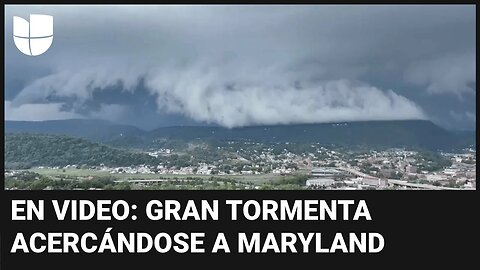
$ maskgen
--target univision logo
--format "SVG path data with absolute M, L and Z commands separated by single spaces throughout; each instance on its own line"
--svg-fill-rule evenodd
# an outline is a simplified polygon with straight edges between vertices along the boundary
M 30 56 L 37 56 L 42 54 L 49 49 L 53 41 L 53 16 L 36 14 L 30 14 L 30 22 L 18 16 L 13 16 L 13 36 L 16 47 L 23 53 Z

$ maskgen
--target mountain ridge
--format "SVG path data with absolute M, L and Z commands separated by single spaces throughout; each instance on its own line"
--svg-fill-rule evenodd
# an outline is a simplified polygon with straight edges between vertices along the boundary
M 158 139 L 187 141 L 202 140 L 220 140 L 253 141 L 274 143 L 281 142 L 318 143 L 342 145 L 354 145 L 396 147 L 418 147 L 436 150 L 461 147 L 471 144 L 475 144 L 475 132 L 467 132 L 455 133 L 442 128 L 427 120 L 389 120 L 344 122 L 310 124 L 264 125 L 228 128 L 217 126 L 176 126 L 160 127 L 153 130 L 146 131 L 130 125 L 124 125 L 102 120 L 74 119 L 76 120 L 56 120 L 36 122 L 22 121 L 5 121 L 5 133 L 37 133 L 73 136 L 117 146 L 136 147 L 144 147 L 151 146 L 153 141 Z

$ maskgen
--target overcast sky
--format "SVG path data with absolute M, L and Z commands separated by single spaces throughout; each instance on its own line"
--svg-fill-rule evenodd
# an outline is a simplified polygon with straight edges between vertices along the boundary
M 474 129 L 476 120 L 475 6 L 391 5 L 287 6 L 5 6 L 5 120 L 39 120 L 81 118 L 97 118 L 135 125 L 147 129 L 168 125 L 214 124 L 229 127 L 269 124 L 310 123 L 365 120 L 428 119 L 448 129 Z M 29 14 L 46 14 L 54 16 L 54 41 L 48 52 L 36 57 L 26 56 L 16 49 L 12 36 L 12 16 L 20 16 L 28 20 Z

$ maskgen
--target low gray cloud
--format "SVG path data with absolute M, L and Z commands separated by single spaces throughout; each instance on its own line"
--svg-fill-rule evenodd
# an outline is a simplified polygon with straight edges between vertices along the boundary
M 228 127 L 269 124 L 313 123 L 343 121 L 403 119 L 422 119 L 426 117 L 420 108 L 413 102 L 391 90 L 384 91 L 364 83 L 344 79 L 325 81 L 298 80 L 302 76 L 295 76 L 288 72 L 278 74 L 282 71 L 274 69 L 266 70 L 261 75 L 249 76 L 247 71 L 237 67 L 231 69 L 228 65 L 192 64 L 187 67 L 174 69 L 169 67 L 148 70 L 143 73 L 116 66 L 115 72 L 103 72 L 94 68 L 73 72 L 61 72 L 41 78 L 33 82 L 17 95 L 12 104 L 21 106 L 30 103 L 46 102 L 53 96 L 60 99 L 74 100 L 74 104 L 82 104 L 92 98 L 94 92 L 117 85 L 124 91 L 135 91 L 142 77 L 146 88 L 156 100 L 159 112 L 176 113 L 201 122 L 217 124 Z M 88 114 L 88 116 L 116 121 L 126 109 L 122 106 L 113 104 L 107 105 L 103 104 L 101 109 Z M 275 81 L 275 77 L 282 78 Z
M 5 119 L 9 120 L 24 121 L 32 121 L 55 120 L 60 120 L 76 118 L 83 118 L 83 116 L 75 113 L 64 111 L 62 109 L 62 103 L 31 104 L 22 104 L 18 106 L 13 106 L 9 100 L 4 102 L 5 115 Z
M 466 93 L 473 93 L 477 91 L 473 86 L 476 80 L 476 67 L 475 54 L 469 53 L 468 54 L 452 55 L 447 55 L 437 59 L 416 62 L 412 64 L 405 74 L 407 81 L 425 87 L 427 92 L 430 94 L 454 94 L 460 97 Z
M 157 105 L 168 112 L 181 113 L 193 119 L 205 122 L 218 124 L 230 127 L 266 124 L 317 123 L 322 122 L 395 119 L 414 119 L 425 118 L 423 112 L 415 103 L 392 91 L 384 91 L 366 84 L 352 82 L 348 80 L 317 81 L 313 82 L 294 80 L 299 77 L 289 78 L 287 74 L 278 74 L 281 80 L 265 80 L 262 75 L 256 81 L 251 78 L 242 80 L 242 75 L 231 73 L 227 70 L 217 69 L 198 68 L 191 70 L 183 70 L 176 74 L 157 72 L 146 77 L 146 85 L 157 97 Z

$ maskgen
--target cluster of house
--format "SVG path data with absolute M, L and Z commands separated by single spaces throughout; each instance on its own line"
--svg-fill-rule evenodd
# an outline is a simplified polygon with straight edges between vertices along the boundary
M 432 161 L 426 161 L 415 151 L 410 151 L 402 149 L 393 149 L 382 151 L 370 151 L 362 153 L 352 153 L 333 150 L 319 145 L 312 145 L 311 151 L 299 154 L 295 154 L 284 149 L 279 153 L 270 147 L 264 149 L 243 147 L 234 152 L 236 156 L 213 162 L 213 164 L 201 163 L 179 168 L 160 164 L 156 166 L 149 166 L 145 165 L 109 168 L 102 164 L 93 169 L 107 171 L 111 173 L 144 174 L 202 175 L 249 175 L 269 173 L 280 175 L 294 174 L 298 169 L 304 172 L 310 172 L 310 179 L 305 183 L 309 187 L 334 187 L 352 189 L 373 187 L 378 188 L 397 187 L 438 189 L 442 187 L 469 188 L 476 188 L 476 149 L 467 150 L 462 153 L 441 153 L 453 162 L 451 166 L 434 171 L 426 171 L 424 164 Z M 167 155 L 174 152 L 170 149 L 159 149 L 148 153 L 152 156 Z M 226 170 L 224 164 L 245 164 L 240 167 L 230 168 Z M 78 168 L 78 165 L 67 165 L 62 169 Z
M 360 164 L 367 163 L 377 170 L 371 170 L 367 173 L 358 166 L 353 166 L 348 163 L 342 162 L 334 162 L 335 167 L 320 167 L 312 169 L 311 174 L 311 178 L 306 181 L 307 187 L 316 188 L 331 188 L 350 189 L 379 188 L 427 189 L 476 189 L 476 158 L 475 153 L 453 154 L 442 154 L 452 160 L 452 165 L 434 172 L 420 170 L 414 165 L 416 161 L 414 157 L 417 153 L 410 151 L 388 151 L 381 153 L 374 153 L 370 156 L 359 157 L 356 161 Z M 401 177 L 393 179 L 391 177 L 396 172 L 401 173 Z

